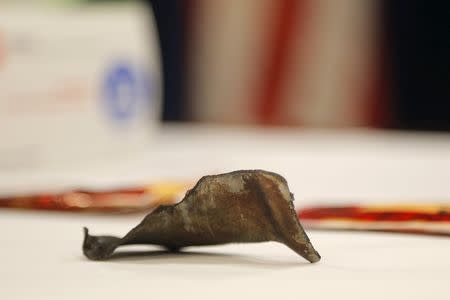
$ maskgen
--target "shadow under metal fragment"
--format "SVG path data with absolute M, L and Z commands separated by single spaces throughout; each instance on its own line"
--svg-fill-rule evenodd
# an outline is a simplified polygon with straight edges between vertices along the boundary
M 103 262 L 126 264 L 138 264 L 159 265 L 176 264 L 209 265 L 231 265 L 251 267 L 270 269 L 281 269 L 297 267 L 301 266 L 302 267 L 310 266 L 310 263 L 299 259 L 296 262 L 295 258 L 289 261 L 282 261 L 263 259 L 249 256 L 241 255 L 218 253 L 203 252 L 187 251 L 173 252 L 164 250 L 148 251 L 144 251 L 120 251 L 112 255 L 112 257 L 108 260 Z

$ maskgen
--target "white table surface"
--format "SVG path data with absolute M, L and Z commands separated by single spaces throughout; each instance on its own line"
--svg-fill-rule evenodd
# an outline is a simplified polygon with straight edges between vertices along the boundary
M 83 257 L 81 251 L 82 236 L 81 227 L 88 226 L 93 234 L 124 234 L 141 219 L 143 215 L 111 216 L 0 210 L 0 299 L 236 299 L 287 299 L 336 299 L 449 299 L 450 269 L 450 238 L 373 233 L 323 232 L 313 231 L 307 232 L 323 259 L 318 264 L 310 264 L 283 245 L 271 243 L 188 248 L 183 254 L 160 253 L 156 247 L 132 247 L 136 254 L 120 257 L 104 262 L 92 262 Z M 259 168 L 275 171 L 285 176 L 296 199 L 296 206 L 327 203 L 436 201 L 450 204 L 450 135 L 367 131 L 302 131 L 289 129 L 257 129 L 165 126 L 154 147 L 145 155 L 132 157 L 121 163 L 104 165 L 100 163 L 87 166 L 35 172 L 0 174 L 0 189 L 9 192 L 25 188 L 38 189 L 50 185 L 59 188 L 84 185 L 107 186 L 121 185 L 165 179 L 196 179 L 202 175 L 241 169 Z

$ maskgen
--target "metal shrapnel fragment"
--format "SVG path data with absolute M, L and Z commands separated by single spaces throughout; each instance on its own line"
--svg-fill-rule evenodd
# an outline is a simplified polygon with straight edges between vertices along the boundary
M 311 244 L 298 219 L 293 203 L 293 196 L 290 192 L 286 180 L 278 174 L 261 170 L 249 170 L 202 177 L 195 186 L 187 192 L 183 200 L 177 204 L 168 206 L 161 206 L 147 215 L 141 223 L 122 238 L 107 236 L 90 236 L 86 227 L 83 248 L 83 253 L 91 260 L 103 260 L 109 258 L 120 245 L 140 244 L 149 244 L 160 245 L 174 251 L 189 246 L 214 245 L 230 243 L 238 243 L 276 241 L 284 244 L 312 263 L 319 261 L 320 256 Z

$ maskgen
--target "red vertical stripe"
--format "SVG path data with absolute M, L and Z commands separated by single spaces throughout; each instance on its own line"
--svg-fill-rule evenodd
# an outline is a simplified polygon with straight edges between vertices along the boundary
M 366 118 L 370 127 L 387 127 L 391 125 L 392 121 L 392 117 L 390 113 L 391 109 L 389 106 L 389 75 L 386 63 L 386 42 L 382 32 L 383 18 L 382 11 L 379 4 L 377 8 L 376 30 L 374 38 L 376 47 L 374 56 L 371 65 L 372 77 L 367 89 L 367 103 Z
M 304 11 L 303 7 L 306 1 L 304 0 L 277 0 L 277 10 L 274 14 L 275 21 L 273 31 L 269 33 L 268 46 L 270 48 L 267 60 L 266 67 L 263 71 L 260 85 L 257 94 L 258 98 L 256 102 L 259 122 L 263 124 L 271 124 L 280 123 L 278 114 L 281 105 L 282 105 L 280 97 L 284 82 L 286 78 L 286 69 L 288 61 L 289 51 L 292 47 L 293 42 L 296 32 L 296 20 L 304 15 L 299 16 L 299 11 Z
M 368 98 L 367 115 L 368 125 L 372 127 L 385 127 L 389 126 L 390 122 L 389 110 L 388 103 L 387 95 L 388 85 L 388 81 L 386 77 L 388 75 L 386 71 L 384 58 L 382 51 L 377 49 L 378 52 L 375 61 L 376 65 L 374 67 L 373 73 L 373 77 L 369 84 L 367 96 Z

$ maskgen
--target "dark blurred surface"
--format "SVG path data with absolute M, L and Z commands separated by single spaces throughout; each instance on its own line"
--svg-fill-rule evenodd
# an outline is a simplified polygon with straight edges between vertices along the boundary
M 385 25 L 385 31 L 388 48 L 389 62 L 392 80 L 391 85 L 391 98 L 395 121 L 394 126 L 403 129 L 434 130 L 450 130 L 450 1 L 426 1 L 422 0 L 404 1 L 389 1 L 384 2 Z
M 174 0 L 147 0 L 152 5 L 159 33 L 163 71 L 163 92 L 164 96 L 163 109 L 163 119 L 166 121 L 177 121 L 186 119 L 186 103 L 183 99 L 185 92 L 184 86 L 185 70 L 185 54 L 184 54 L 186 38 L 185 18 L 186 14 L 186 2 Z

